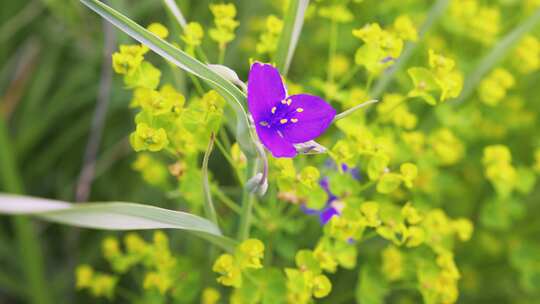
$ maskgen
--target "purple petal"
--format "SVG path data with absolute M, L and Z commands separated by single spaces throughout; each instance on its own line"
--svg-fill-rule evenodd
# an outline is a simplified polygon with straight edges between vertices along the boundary
M 247 99 L 249 111 L 252 115 L 255 122 L 258 122 L 270 113 L 271 109 L 286 97 L 286 91 L 281 77 L 277 69 L 271 65 L 258 62 L 254 62 L 251 67 L 248 79 Z
M 339 213 L 335 208 L 331 207 L 322 212 L 320 215 L 320 220 L 322 225 L 326 224 L 333 216 L 339 215 Z
M 284 157 L 291 158 L 297 155 L 296 150 L 293 145 L 282 137 L 275 129 L 262 126 L 256 123 L 256 131 L 259 138 L 266 148 L 271 151 L 272 155 L 275 157 Z
M 290 107 L 291 109 L 288 116 L 289 123 L 283 125 L 280 129 L 282 132 L 285 139 L 293 143 L 301 143 L 309 141 L 321 135 L 328 127 L 334 119 L 336 112 L 332 107 L 321 98 L 316 96 L 305 94 L 297 94 L 289 97 L 291 101 Z
M 351 176 L 356 180 L 361 180 L 362 176 L 361 177 L 360 170 L 357 168 L 352 168 L 350 171 Z
M 323 176 L 319 182 L 319 184 L 325 191 L 325 192 L 329 193 L 330 192 L 329 185 L 329 180 L 328 176 Z
M 311 215 L 320 214 L 320 210 L 313 209 L 308 207 L 304 204 L 302 204 L 301 203 L 300 208 L 306 215 Z

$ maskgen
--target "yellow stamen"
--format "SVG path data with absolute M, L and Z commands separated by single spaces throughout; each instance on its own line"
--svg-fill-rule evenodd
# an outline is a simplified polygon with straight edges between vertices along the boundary
M 286 103 L 287 105 L 287 101 L 285 100 L 281 100 L 281 103 L 285 105 Z
M 286 103 L 288 103 L 286 104 L 290 106 L 292 102 L 291 98 L 290 100 L 289 98 Z
M 298 108 L 295 110 L 299 113 L 301 113 L 305 110 L 302 108 Z
M 288 120 L 284 118 L 279 121 L 281 122 L 279 123 L 284 124 L 288 122 Z
M 297 118 L 293 118 L 292 117 L 291 122 L 294 123 L 298 122 L 298 119 Z
M 277 108 L 276 107 L 272 107 L 271 112 L 273 114 L 275 114 Z
M 258 123 L 262 126 L 268 126 L 268 122 L 264 121 L 262 121 Z

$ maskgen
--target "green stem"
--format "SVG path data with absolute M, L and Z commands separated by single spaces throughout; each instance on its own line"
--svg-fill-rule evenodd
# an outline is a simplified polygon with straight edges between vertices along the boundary
M 237 239 L 240 241 L 247 239 L 249 236 L 253 206 L 255 198 L 255 194 L 249 191 L 248 187 L 244 187 L 242 197 L 242 208 L 241 213 L 240 222 L 237 234 Z M 246 170 L 246 176 L 249 177 L 253 176 L 257 171 L 257 165 L 255 160 L 249 158 L 248 163 Z
M 352 114 L 358 110 L 369 105 L 373 104 L 378 102 L 378 100 L 374 99 L 373 100 L 369 100 L 353 107 L 340 113 L 336 115 L 333 121 L 334 122 L 335 122 L 348 116 Z
M 219 51 L 218 60 L 218 64 L 223 64 L 224 62 L 225 56 L 226 46 L 220 46 Z
M 372 84 L 374 79 L 374 75 L 373 74 L 369 74 L 368 77 L 365 89 L 366 94 L 369 96 L 370 96 L 370 92 Z
M 231 150 L 231 142 L 228 135 L 227 136 L 227 131 L 225 128 L 221 128 L 219 134 L 221 140 L 225 148 L 229 151 Z
M 198 78 L 197 78 L 191 74 L 188 74 L 192 81 L 198 94 L 201 96 L 204 95 L 204 90 Z
M 332 20 L 331 22 L 329 40 L 330 38 L 329 45 L 328 61 L 327 72 L 327 82 L 329 83 L 333 83 L 334 79 L 334 75 L 332 65 L 332 60 L 335 56 L 337 49 L 338 24 L 336 21 Z
M 202 166 L 202 180 L 204 196 L 205 196 L 204 203 L 204 207 L 206 215 L 212 222 L 218 226 L 218 221 L 212 198 L 211 189 L 208 173 L 208 163 L 210 155 L 213 149 L 213 145 L 215 137 L 214 133 L 212 133 L 207 149 L 204 155 Z
M 355 64 L 353 68 L 348 71 L 348 72 L 342 79 L 338 84 L 338 89 L 339 89 L 347 85 L 353 78 L 360 69 L 360 66 Z
M 220 141 L 221 140 L 216 139 L 215 142 L 217 146 L 220 151 L 232 168 L 235 174 L 235 176 L 242 187 L 244 184 L 242 178 L 236 167 L 236 165 L 232 159 L 232 158 L 223 145 Z
M 28 218 L 22 217 L 14 217 L 13 224 L 17 241 L 19 259 L 25 280 L 25 284 L 28 288 L 27 297 L 27 302 L 36 304 L 43 303 L 52 303 L 46 282 L 44 272 L 43 254 L 41 250 L 40 243 L 32 222 Z M 11 145 L 8 136 L 8 130 L 3 118 L 0 118 L 0 168 L 0 179 L 3 185 L 3 189 L 9 192 L 22 194 L 24 192 L 22 180 L 17 171 L 15 158 L 13 153 L 10 149 Z
M 241 215 L 241 207 L 239 206 L 230 198 L 217 186 L 212 186 L 211 189 L 213 194 L 221 201 L 230 209 L 236 213 Z

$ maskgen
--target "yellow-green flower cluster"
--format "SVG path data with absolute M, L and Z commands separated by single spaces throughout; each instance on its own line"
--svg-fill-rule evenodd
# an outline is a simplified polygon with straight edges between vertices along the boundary
M 162 150 L 167 146 L 169 142 L 165 130 L 162 128 L 155 129 L 149 126 L 145 123 L 138 123 L 136 129 L 136 131 L 130 135 L 130 141 L 133 148 L 136 152 L 147 150 L 152 152 L 156 152 Z
M 332 286 L 330 281 L 326 275 L 322 274 L 321 264 L 312 250 L 299 250 L 295 258 L 297 268 L 286 268 L 285 271 L 287 279 L 287 301 L 290 303 L 298 303 L 302 304 L 307 303 L 311 303 L 313 297 L 318 298 L 322 298 L 327 296 L 331 292 Z
M 115 288 L 118 282 L 118 278 L 115 276 L 97 272 L 89 265 L 84 264 L 78 266 L 75 271 L 76 281 L 76 288 L 79 290 L 88 290 L 93 296 L 97 298 L 102 297 L 106 298 L 110 300 L 114 298 Z
M 201 304 L 216 304 L 220 301 L 221 295 L 217 289 L 208 287 L 210 288 L 204 288 L 201 298 Z
M 144 54 L 149 50 L 141 45 L 120 45 L 120 51 L 113 53 L 112 58 L 112 63 L 114 71 L 119 74 L 126 75 L 130 75 L 134 74 L 137 69 L 139 69 L 144 59 Z
M 219 256 L 213 264 L 212 270 L 220 275 L 217 279 L 218 282 L 223 285 L 238 288 L 242 287 L 243 280 L 242 276 L 242 272 L 251 269 L 260 269 L 264 266 L 261 264 L 264 254 L 264 245 L 260 240 L 254 239 L 249 239 L 242 242 L 236 249 L 234 255 L 226 253 Z
M 523 74 L 531 73 L 540 69 L 540 41 L 535 36 L 529 35 L 525 35 L 520 41 L 516 47 L 511 57 L 511 61 L 514 68 L 518 71 Z
M 323 207 L 326 199 L 326 195 L 323 189 L 318 184 L 320 173 L 316 167 L 310 166 L 306 166 L 299 172 L 295 169 L 292 159 L 279 158 L 281 159 L 272 159 L 272 174 L 276 176 L 279 192 L 278 197 L 283 200 L 296 204 L 307 204 L 308 207 L 314 209 L 319 209 Z
M 419 290 L 423 297 L 425 303 L 455 303 L 457 300 L 459 295 L 458 282 L 460 276 L 451 253 L 443 253 L 437 257 L 435 265 L 424 263 L 419 266 L 417 273 L 419 283 L 421 287 Z
M 96 297 L 102 297 L 113 298 L 114 290 L 120 276 L 126 274 L 131 270 L 136 268 L 144 276 L 142 287 L 147 291 L 161 296 L 172 295 L 177 291 L 182 291 L 184 282 L 188 286 L 190 281 L 182 278 L 181 273 L 188 270 L 193 279 L 199 274 L 180 262 L 179 258 L 172 255 L 166 234 L 160 231 L 155 231 L 152 242 L 147 242 L 137 234 L 131 233 L 126 235 L 121 246 L 119 239 L 112 237 L 105 238 L 102 243 L 102 254 L 110 265 L 115 275 L 95 272 L 90 266 L 82 264 L 76 269 L 77 289 L 88 289 Z M 138 267 L 142 267 L 142 273 Z
M 396 281 L 400 279 L 404 276 L 404 257 L 400 250 L 394 245 L 389 245 L 383 250 L 381 254 L 382 258 L 382 264 L 381 268 L 382 272 L 389 281 Z
M 393 27 L 387 30 L 381 28 L 381 26 L 377 23 L 368 24 L 361 28 L 353 30 L 353 35 L 365 43 L 356 51 L 355 58 L 356 64 L 365 67 L 369 74 L 373 76 L 378 76 L 400 56 L 403 49 L 404 40 L 409 40 L 413 41 L 417 39 L 417 34 L 412 22 L 407 16 L 400 16 L 395 21 Z
M 385 94 L 382 99 L 382 102 L 378 105 L 376 109 L 382 123 L 383 122 L 389 122 L 393 123 L 396 127 L 402 128 L 406 130 L 410 130 L 415 128 L 418 120 L 415 114 L 411 112 L 405 102 L 407 98 L 400 94 Z
M 500 101 L 506 97 L 508 89 L 512 88 L 515 84 L 515 80 L 512 74 L 508 71 L 502 68 L 497 68 L 492 72 L 480 83 L 479 90 L 479 96 L 482 102 L 490 106 L 496 106 Z
M 194 22 L 189 22 L 183 29 L 183 33 L 180 37 L 182 41 L 186 44 L 186 48 L 188 53 L 193 56 L 194 54 L 194 49 L 202 44 L 202 40 L 204 37 L 204 31 L 200 23 Z
M 419 97 L 431 105 L 436 105 L 437 101 L 442 102 L 448 99 L 458 97 L 463 87 L 463 77 L 461 73 L 455 69 L 455 61 L 449 58 L 443 56 L 430 49 L 429 52 L 429 69 L 421 67 L 415 67 L 411 68 L 407 71 L 413 82 L 414 88 L 408 93 L 409 97 Z
M 461 1 L 451 1 L 449 11 L 450 21 L 448 25 L 449 30 L 453 31 L 486 45 L 490 45 L 494 43 L 501 29 L 501 19 L 499 7 L 482 5 L 479 0 L 463 0 Z
M 234 31 L 238 27 L 239 23 L 235 18 L 237 13 L 236 8 L 231 2 L 227 4 L 211 4 L 210 9 L 214 17 L 215 27 L 210 29 L 209 32 L 210 38 L 218 43 L 220 49 L 224 49 L 228 43 L 232 41 L 235 37 Z
M 461 140 L 448 128 L 442 128 L 434 131 L 429 137 L 429 142 L 434 153 L 440 165 L 451 165 L 455 164 L 460 161 L 463 157 L 465 150 L 465 148 Z
M 350 22 L 355 18 L 351 11 L 347 7 L 345 2 L 336 4 L 320 6 L 318 10 L 319 16 L 337 23 L 348 23 Z
M 510 150 L 505 145 L 493 145 L 485 147 L 482 160 L 485 169 L 484 173 L 486 177 L 493 185 L 498 194 L 506 198 L 512 192 L 516 185 L 517 180 L 517 171 L 512 165 L 512 156 Z
M 149 48 L 139 45 L 122 45 L 119 52 L 113 54 L 113 65 L 115 70 L 124 76 L 124 82 L 128 88 L 133 89 L 133 96 L 130 106 L 140 110 L 135 119 L 136 129 L 130 136 L 130 142 L 136 152 L 144 151 L 157 152 L 162 151 L 182 157 L 182 161 L 172 168 L 171 173 L 179 179 L 180 183 L 179 191 L 186 192 L 185 200 L 199 206 L 202 200 L 202 190 L 186 190 L 200 182 L 200 171 L 197 155 L 206 149 L 211 133 L 216 133 L 221 125 L 225 101 L 216 91 L 209 91 L 200 97 L 194 97 L 188 102 L 184 96 L 171 85 L 167 84 L 160 85 L 161 72 L 150 63 L 144 60 L 144 55 Z M 184 30 L 183 39 L 189 49 L 194 52 L 194 48 L 199 45 L 203 34 L 199 25 L 191 22 Z M 163 165 L 152 169 L 148 169 L 148 158 L 141 158 L 137 166 L 145 179 L 157 183 L 157 179 L 165 180 Z M 168 38 L 168 31 L 164 26 L 154 23 L 149 26 L 149 30 L 161 38 Z M 232 15 L 227 6 L 215 8 L 217 16 L 224 17 Z M 143 172 L 148 170 L 147 175 Z
M 144 55 L 149 51 L 148 47 L 141 45 L 120 45 L 119 51 L 112 54 L 112 65 L 115 72 L 124 76 L 124 82 L 127 88 L 140 88 L 155 89 L 158 85 L 160 80 L 161 74 L 160 70 L 155 67 L 149 62 L 144 60 Z M 152 23 L 147 29 L 160 38 L 165 39 L 168 35 L 168 29 L 164 26 L 158 23 Z
M 388 281 L 406 280 L 409 276 L 410 269 L 419 269 L 415 274 L 421 283 L 426 283 L 428 277 L 432 280 L 428 285 L 419 285 L 419 291 L 426 297 L 433 297 L 439 300 L 429 303 L 455 303 L 458 293 L 457 285 L 460 275 L 454 262 L 452 252 L 454 240 L 468 241 L 472 237 L 473 227 L 471 222 L 463 217 L 452 221 L 441 209 L 422 211 L 414 207 L 411 202 L 399 207 L 391 203 L 384 203 L 372 201 L 363 201 L 357 198 L 348 198 L 341 214 L 333 217 L 325 227 L 324 234 L 314 252 L 302 251 L 297 255 L 297 263 L 300 269 L 304 268 L 317 272 L 319 268 L 331 272 L 336 271 L 337 264 L 346 267 L 354 267 L 356 260 L 356 249 L 351 243 L 368 237 L 366 229 L 373 229 L 376 234 L 392 243 L 381 252 L 382 256 L 381 272 Z M 404 248 L 415 248 L 421 246 L 426 246 L 433 252 L 419 259 L 415 255 L 423 251 L 408 251 Z M 299 276 L 300 272 L 296 270 L 290 275 L 296 279 L 295 289 L 306 288 Z M 295 300 L 300 301 L 308 299 L 307 292 L 296 294 Z M 421 264 L 426 263 L 431 265 L 428 272 Z M 300 264 L 298 260 L 305 261 Z
M 167 28 L 163 25 L 159 23 L 151 23 L 147 28 L 148 30 L 157 36 L 162 39 L 166 39 L 169 35 L 169 32 Z
M 256 46 L 256 51 L 260 54 L 264 54 L 273 55 L 277 48 L 278 42 L 281 32 L 283 28 L 283 21 L 277 17 L 273 15 L 269 15 L 266 20 L 265 26 L 265 31 L 260 35 L 259 40 Z

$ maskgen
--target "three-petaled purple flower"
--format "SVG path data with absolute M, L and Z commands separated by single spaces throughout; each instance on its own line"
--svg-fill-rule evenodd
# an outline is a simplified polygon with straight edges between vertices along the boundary
M 301 94 L 288 96 L 282 79 L 277 69 L 271 65 L 258 62 L 253 62 L 249 73 L 247 94 L 248 108 L 253 118 L 257 134 L 261 141 L 274 157 L 294 157 L 297 153 L 294 144 L 304 143 L 314 139 L 322 134 L 332 122 L 336 114 L 335 110 L 320 97 L 307 94 Z

